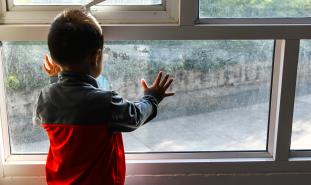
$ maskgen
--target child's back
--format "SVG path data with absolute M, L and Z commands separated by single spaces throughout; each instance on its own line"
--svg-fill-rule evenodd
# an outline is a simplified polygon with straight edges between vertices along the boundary
M 98 39 L 102 39 L 100 27 L 98 28 L 94 19 L 80 11 L 75 10 L 64 12 L 55 20 L 51 27 L 48 40 L 50 50 L 53 61 L 46 56 L 45 69 L 50 76 L 58 75 L 58 80 L 42 90 L 38 99 L 35 115 L 35 122 L 43 126 L 47 132 L 50 140 L 50 146 L 46 166 L 46 175 L 48 184 L 56 184 L 67 185 L 71 184 L 123 185 L 125 177 L 125 165 L 124 150 L 121 132 L 133 131 L 155 117 L 157 113 L 157 105 L 164 97 L 174 95 L 166 92 L 172 82 L 168 75 L 161 81 L 162 73 L 160 73 L 152 86 L 148 87 L 146 83 L 142 81 L 145 94 L 143 98 L 136 102 L 129 102 L 112 91 L 104 91 L 99 88 L 95 79 L 101 72 L 102 43 L 94 44 Z M 76 58 L 74 50 L 83 52 Z M 77 40 L 82 36 L 86 37 L 80 44 Z M 87 22 L 76 22 L 76 19 L 83 19 Z M 97 29 L 100 33 L 92 35 Z M 77 38 L 71 36 L 76 34 Z

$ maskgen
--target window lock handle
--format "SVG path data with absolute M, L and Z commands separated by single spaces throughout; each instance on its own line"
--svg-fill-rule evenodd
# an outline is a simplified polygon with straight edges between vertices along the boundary
M 87 4 L 83 6 L 82 5 L 82 9 L 87 10 L 85 11 L 89 11 L 91 7 L 96 5 L 102 2 L 107 1 L 105 0 L 94 0 L 92 1 Z

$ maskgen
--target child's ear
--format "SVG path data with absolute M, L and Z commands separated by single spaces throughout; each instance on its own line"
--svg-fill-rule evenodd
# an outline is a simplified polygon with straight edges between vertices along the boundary
M 102 49 L 98 49 L 96 52 L 96 64 L 99 65 L 102 61 Z
M 94 53 L 95 54 L 91 56 L 91 64 L 94 66 L 98 66 L 99 64 L 100 61 L 101 63 L 101 53 L 102 53 L 101 49 L 99 49 Z

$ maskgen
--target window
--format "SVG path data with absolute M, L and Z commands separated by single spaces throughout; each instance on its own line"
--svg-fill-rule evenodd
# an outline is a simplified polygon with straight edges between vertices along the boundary
M 244 1 L 248 8 L 241 9 L 237 3 L 243 1 L 163 0 L 149 5 L 115 5 L 99 6 L 91 10 L 103 27 L 107 46 L 106 55 L 108 62 L 105 66 L 106 70 L 101 80 L 103 88 L 113 88 L 129 99 L 136 98 L 134 94 L 139 93 L 140 87 L 136 81 L 143 76 L 151 76 L 155 73 L 154 69 L 164 68 L 168 71 L 174 72 L 176 81 L 183 82 L 172 87 L 178 91 L 176 96 L 184 97 L 179 102 L 173 99 L 162 102 L 159 118 L 153 122 L 130 134 L 125 136 L 127 154 L 128 172 L 133 179 L 145 177 L 151 174 L 157 176 L 168 175 L 166 179 L 184 174 L 188 177 L 206 176 L 206 174 L 228 174 L 247 173 L 310 172 L 311 151 L 289 151 L 310 149 L 310 146 L 299 141 L 301 137 L 307 137 L 305 124 L 298 123 L 303 113 L 300 100 L 305 98 L 306 92 L 304 86 L 308 86 L 307 63 L 311 24 L 307 1 L 280 3 L 276 1 Z M 1 121 L 0 146 L 3 151 L 3 159 L 0 163 L 3 167 L 3 173 L 8 177 L 44 176 L 44 164 L 48 143 L 47 139 L 42 129 L 30 126 L 16 132 L 24 135 L 12 133 L 17 124 L 23 124 L 18 119 L 31 123 L 30 111 L 32 106 L 29 102 L 34 99 L 39 88 L 49 82 L 46 76 L 41 72 L 42 54 L 47 51 L 45 42 L 49 24 L 55 15 L 63 9 L 79 5 L 14 5 L 13 0 L 0 0 L 2 6 L 0 20 L 0 39 L 3 43 L 0 70 L 0 101 Z M 128 63 L 137 58 L 133 68 L 149 69 L 145 72 L 141 71 L 135 77 L 131 71 L 123 70 L 121 62 Z M 300 40 L 302 44 L 299 64 L 296 102 L 294 113 L 296 72 Z M 205 135 L 189 130 L 177 130 L 189 125 L 203 133 L 203 128 L 211 132 Z M 271 11 L 270 7 L 257 11 L 263 2 L 274 3 L 276 11 Z M 160 130 L 165 122 L 171 126 L 172 132 Z M 222 3 L 232 3 L 231 13 L 221 12 L 228 11 Z M 199 97 L 193 97 L 193 90 L 202 92 Z M 116 80 L 123 82 L 124 87 L 111 82 Z M 18 117 L 14 117 L 15 110 L 22 110 Z M 24 104 L 15 105 L 18 97 Z M 31 76 L 41 80 L 34 84 Z M 199 106 L 191 102 L 192 98 L 198 102 Z M 227 139 L 231 137 L 230 144 L 224 144 Z M 182 177 L 175 184 L 184 183 Z M 241 185 L 254 183 L 247 180 Z M 158 137 L 157 132 L 162 132 L 163 137 Z M 121 71 L 120 75 L 116 75 L 115 71 Z M 184 135 L 170 134 L 180 132 Z M 200 141 L 200 145 L 191 143 Z M 220 175 L 218 179 L 223 179 L 224 175 Z M 207 1 L 211 6 L 204 5 Z M 183 102 L 187 103 L 179 107 Z
M 89 0 L 57 0 L 59 1 L 51 0 L 14 0 L 14 4 L 17 5 L 61 5 L 81 5 L 90 2 Z M 152 5 L 161 4 L 161 0 L 108 0 L 101 4 L 104 5 Z
M 296 88 L 295 107 L 294 111 L 293 130 L 292 138 L 291 149 L 298 150 L 311 150 L 311 142 L 310 144 L 311 136 L 311 117 L 310 110 L 309 106 L 311 105 L 310 96 L 311 98 L 311 90 L 310 86 L 311 78 L 310 73 L 311 75 L 311 44 L 310 40 L 302 40 L 300 48 L 300 57 L 298 65 L 298 70 Z
M 49 143 L 40 138 L 45 137 L 45 136 L 41 129 L 32 125 L 32 120 L 33 104 L 38 94 L 38 88 L 41 88 L 48 83 L 49 79 L 44 75 L 41 69 L 42 57 L 42 52 L 45 53 L 47 48 L 43 43 L 29 46 L 25 43 L 20 43 L 19 45 L 9 44 L 5 43 L 3 47 L 5 61 L 11 61 L 9 62 L 5 62 L 4 74 L 5 72 L 5 85 L 8 109 L 7 110 L 9 125 L 10 132 L 11 150 L 12 153 L 39 153 L 43 151 L 41 150 L 48 151 L 41 147 L 46 147 Z M 28 143 L 32 149 L 30 150 L 24 145 L 21 143 Z M 45 145 L 37 145 L 38 142 L 45 142 Z M 31 54 L 27 52 L 31 50 Z
M 125 134 L 125 144 L 127 152 L 146 152 L 217 151 L 266 150 L 272 61 L 273 41 L 110 41 L 105 44 L 107 57 L 103 73 L 99 80 L 102 88 L 115 90 L 128 99 L 135 100 L 143 93 L 139 84 L 140 78 L 153 79 L 156 75 L 157 71 L 164 70 L 174 75 L 175 79 L 174 89 L 177 93 L 174 98 L 169 98 L 160 104 L 159 114 L 155 120 L 134 132 Z M 32 125 L 32 108 L 39 91 L 44 85 L 48 84 L 48 80 L 41 70 L 42 58 L 47 49 L 45 43 L 39 42 L 12 42 L 4 44 L 4 57 L 5 81 L 8 117 L 10 133 L 11 149 L 13 154 L 34 153 L 46 153 L 49 144 L 45 135 L 41 128 L 37 128 Z
M 311 17 L 310 9 L 311 10 L 311 0 L 200 0 L 200 17 L 205 18 L 273 18 L 296 17 Z
M 179 0 L 106 0 L 108 1 L 99 4 L 99 5 L 91 7 L 91 12 L 101 24 L 111 24 L 115 23 L 120 24 L 127 24 L 140 23 L 138 24 L 154 23 L 169 24 L 178 23 L 179 7 Z M 45 24 L 50 23 L 57 14 L 62 10 L 68 8 L 79 8 L 90 0 L 60 0 L 56 1 L 46 0 L 8 0 L 6 11 L 0 18 L 0 24 Z

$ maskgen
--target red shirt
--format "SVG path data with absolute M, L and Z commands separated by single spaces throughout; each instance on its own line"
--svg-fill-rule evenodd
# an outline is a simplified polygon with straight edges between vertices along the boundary
M 123 142 L 121 133 L 112 133 L 107 132 L 107 128 L 104 126 L 83 126 L 56 124 L 43 124 L 43 126 L 47 132 L 50 140 L 50 147 L 47 159 L 46 168 L 46 176 L 48 184 L 57 185 L 77 184 L 82 185 L 95 185 L 100 184 L 123 185 L 125 177 L 125 163 Z

